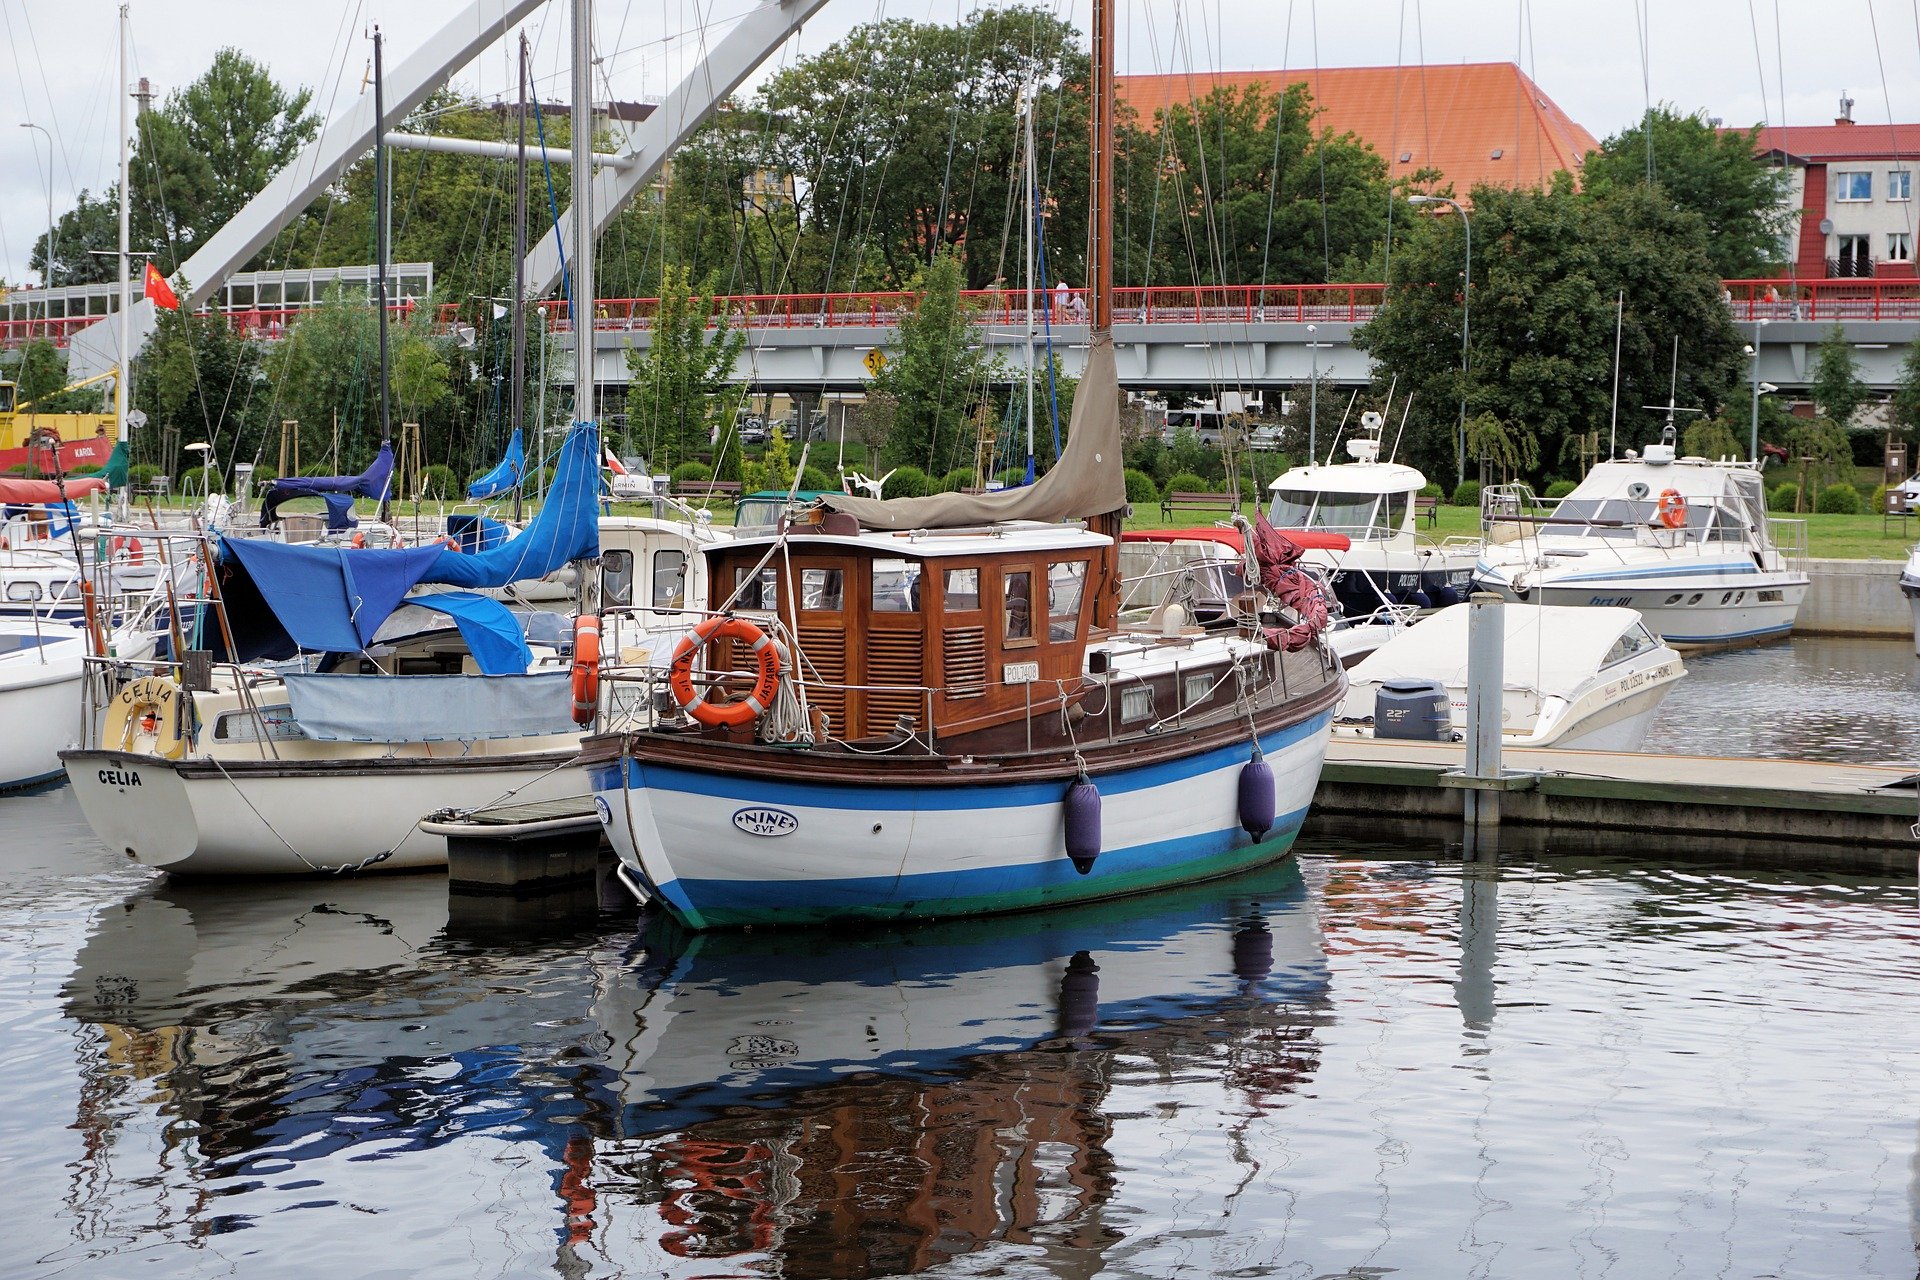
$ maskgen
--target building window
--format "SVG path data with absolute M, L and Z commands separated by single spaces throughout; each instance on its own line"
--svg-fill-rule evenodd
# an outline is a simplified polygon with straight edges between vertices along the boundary
M 1900 169 L 1888 171 L 1888 200 L 1893 201 L 1908 201 L 1911 197 L 1911 171 Z
M 1887 261 L 1904 262 L 1912 259 L 1911 233 L 1890 233 L 1888 236 Z
M 1871 173 L 1867 171 L 1844 171 L 1835 173 L 1834 177 L 1835 191 L 1835 200 L 1841 202 L 1861 202 L 1871 200 Z
M 1837 237 L 1837 258 L 1829 272 L 1829 277 L 1852 278 L 1866 278 L 1873 274 L 1872 270 L 1869 235 L 1842 235 Z

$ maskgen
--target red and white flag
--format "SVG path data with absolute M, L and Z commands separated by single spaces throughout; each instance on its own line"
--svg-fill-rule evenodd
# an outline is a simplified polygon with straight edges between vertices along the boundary
M 176 311 L 180 303 L 174 291 L 152 261 L 146 264 L 144 280 L 144 297 L 154 302 L 157 307 Z

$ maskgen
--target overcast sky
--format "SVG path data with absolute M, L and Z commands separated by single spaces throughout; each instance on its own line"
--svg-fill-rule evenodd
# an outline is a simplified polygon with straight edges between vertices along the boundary
M 1136 72 L 1517 60 L 1571 116 L 1600 138 L 1633 121 L 1650 97 L 1740 123 L 1826 123 L 1844 90 L 1856 100 L 1856 121 L 1920 120 L 1920 5 L 1864 0 L 1118 0 L 1122 70 Z M 47 222 L 47 139 L 19 123 L 41 124 L 53 134 L 53 200 L 57 214 L 82 187 L 99 190 L 115 179 L 115 13 L 113 0 L 0 0 L 0 239 L 0 278 L 24 282 L 30 245 Z M 389 36 L 392 66 L 470 0 L 132 0 L 132 77 L 147 76 L 161 95 L 199 75 L 221 44 L 237 44 L 286 84 L 312 87 L 323 116 L 359 92 L 369 55 L 364 28 L 376 20 Z M 711 44 L 756 0 L 598 0 L 597 39 L 607 83 L 619 98 L 656 99 L 692 64 L 703 28 Z M 774 64 L 814 52 L 876 15 L 951 22 L 975 0 L 831 0 Z M 543 96 L 565 96 L 566 0 L 553 0 L 526 25 L 537 46 Z M 512 53 L 503 44 L 457 75 L 456 83 L 481 94 L 512 96 Z M 1042 0 L 1085 29 L 1088 0 Z M 1637 23 L 1651 9 L 1644 59 Z

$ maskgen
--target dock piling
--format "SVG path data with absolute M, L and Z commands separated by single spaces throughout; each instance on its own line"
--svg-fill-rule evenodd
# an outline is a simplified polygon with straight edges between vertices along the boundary
M 1502 760 L 1504 649 L 1503 599 L 1495 593 L 1477 592 L 1470 597 L 1468 640 L 1468 678 L 1465 776 L 1473 780 L 1496 781 L 1503 777 Z M 1497 826 L 1500 820 L 1500 790 L 1470 785 L 1462 789 L 1464 821 L 1470 826 Z

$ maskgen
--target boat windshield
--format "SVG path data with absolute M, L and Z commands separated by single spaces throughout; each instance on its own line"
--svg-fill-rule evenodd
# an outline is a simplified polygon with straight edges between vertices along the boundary
M 1635 500 L 1619 496 L 1597 499 L 1562 499 L 1554 509 L 1552 523 L 1542 530 L 1553 535 L 1636 541 L 1642 529 L 1662 527 L 1656 499 Z M 1732 508 L 1716 519 L 1716 506 L 1711 500 L 1697 499 L 1687 504 L 1683 539 L 1690 542 L 1713 540 L 1744 540 L 1744 523 Z
M 1344 533 L 1355 539 L 1388 537 L 1399 531 L 1409 501 L 1408 494 L 1353 493 L 1311 490 L 1278 490 L 1275 494 L 1268 517 L 1277 529 L 1322 529 Z

